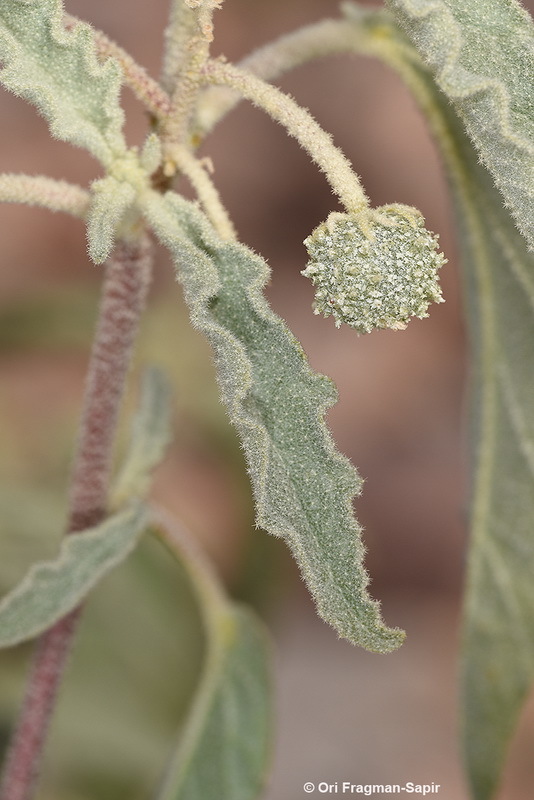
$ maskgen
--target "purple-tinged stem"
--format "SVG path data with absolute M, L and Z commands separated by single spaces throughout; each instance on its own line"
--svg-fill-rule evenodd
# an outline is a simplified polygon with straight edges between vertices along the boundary
M 72 472 L 67 533 L 74 533 L 98 524 L 105 517 L 115 435 L 120 406 L 139 322 L 145 303 L 150 277 L 151 256 L 149 239 L 145 237 L 134 241 L 121 241 L 107 263 L 99 315 L 88 371 L 79 437 Z M 82 608 L 78 607 L 41 636 L 38 642 L 18 723 L 8 753 L 0 789 L 0 800 L 31 800 L 39 772 L 46 736 Z

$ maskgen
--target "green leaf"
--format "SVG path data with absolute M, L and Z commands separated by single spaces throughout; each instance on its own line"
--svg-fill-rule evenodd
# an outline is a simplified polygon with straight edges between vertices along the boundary
M 482 161 L 490 171 L 530 248 L 534 248 L 533 186 L 534 182 L 534 96 L 532 89 L 534 70 L 534 25 L 528 12 L 515 0 L 478 0 L 474 3 L 463 0 L 388 0 L 398 20 L 423 58 L 430 66 L 439 87 L 451 101 L 476 147 Z
M 107 167 L 126 152 L 126 145 L 122 135 L 123 113 L 119 103 L 121 74 L 119 65 L 109 58 L 104 64 L 98 64 L 90 26 L 80 23 L 71 31 L 65 30 L 62 20 L 63 10 L 60 0 L 12 0 L 0 3 L 0 79 L 7 88 L 35 105 L 47 120 L 53 136 L 87 149 Z
M 88 214 L 87 227 L 88 253 L 94 263 L 99 264 L 103 263 L 112 252 L 119 225 L 123 220 L 128 209 L 134 203 L 136 195 L 135 189 L 128 181 L 120 181 L 110 174 L 105 177 L 93 182 L 91 189 L 91 201 Z
M 117 513 L 96 527 L 66 537 L 62 544 L 59 556 L 54 560 L 33 565 L 21 583 L 5 596 L 0 603 L 0 647 L 8 647 L 33 638 L 47 629 L 78 605 L 102 577 L 123 560 L 133 549 L 146 524 L 146 512 L 143 506 L 138 503 Z
M 176 744 L 177 730 L 182 730 L 201 674 L 205 654 L 204 634 L 196 596 L 184 569 L 154 537 L 143 535 L 138 545 L 128 558 L 101 581 L 86 603 L 82 625 L 69 668 L 69 677 L 62 689 L 62 699 L 47 746 L 50 762 L 56 767 L 43 776 L 42 796 L 57 799 L 62 789 L 66 795 L 104 800 L 154 798 L 155 788 L 161 785 L 161 777 Z M 4 651 L 4 670 L 0 675 L 2 690 L 6 671 L 14 668 L 19 674 L 25 672 L 15 651 Z
M 69 665 L 68 678 L 62 688 L 62 700 L 47 741 L 47 757 L 54 768 L 43 773 L 40 795 L 54 800 L 92 797 L 99 800 L 154 799 L 155 787 L 161 786 L 161 777 L 187 716 L 204 661 L 204 635 L 196 597 L 183 568 L 155 537 L 143 535 L 138 545 L 128 558 L 103 579 L 89 597 L 84 610 L 83 621 Z M 27 666 L 28 647 L 0 650 L 0 705 L 3 731 L 15 723 Z M 56 536 L 61 525 L 45 524 L 44 535 Z M 1 566 L 3 570 L 5 527 L 2 523 Z M 125 624 L 125 612 L 135 624 Z M 58 502 L 64 499 L 58 486 Z
M 138 223 L 138 215 L 134 208 L 138 197 L 148 191 L 150 185 L 149 176 L 141 163 L 135 148 L 113 162 L 110 166 L 110 173 L 101 179 L 94 181 L 91 187 L 91 200 L 87 216 L 87 234 L 89 255 L 96 264 L 102 263 L 111 254 L 116 236 L 122 232 L 123 238 L 128 238 Z
M 227 599 L 211 571 L 181 532 L 160 515 L 155 520 L 161 536 L 183 566 L 194 588 L 203 620 L 206 639 L 206 655 L 199 686 L 175 754 L 172 759 L 158 800 L 255 800 L 264 784 L 270 753 L 271 714 L 270 707 L 270 649 L 263 626 L 251 611 Z
M 254 800 L 264 784 L 269 748 L 268 670 L 267 663 L 269 654 L 263 632 L 253 614 L 246 609 L 235 606 L 219 622 L 216 640 L 211 640 L 207 666 L 175 759 L 167 776 L 163 790 L 158 800 Z
M 369 579 L 362 565 L 364 549 L 360 539 L 360 529 L 352 514 L 351 501 L 361 487 L 361 481 L 347 459 L 337 452 L 322 418 L 337 397 L 332 381 L 311 371 L 302 349 L 282 320 L 271 311 L 261 291 L 270 273 L 264 261 L 242 245 L 221 241 L 194 206 L 171 192 L 162 197 L 153 193 L 145 196 L 146 213 L 158 236 L 172 250 L 194 325 L 206 335 L 214 348 L 222 397 L 243 444 L 255 495 L 258 525 L 286 539 L 315 598 L 319 612 L 344 637 L 371 650 L 385 653 L 401 645 L 403 632 L 389 629 L 381 621 L 378 604 L 365 591 Z
M 151 473 L 162 460 L 172 435 L 170 421 L 170 387 L 164 374 L 158 368 L 150 367 L 144 372 L 139 407 L 133 421 L 130 443 L 112 495 L 112 503 L 114 507 L 121 507 L 129 498 L 144 496 L 148 490 Z
M 385 16 L 369 14 L 362 22 L 361 34 L 366 34 L 366 54 L 373 51 L 399 72 L 413 92 L 430 123 L 449 172 L 459 228 L 472 354 L 471 381 L 472 461 L 471 540 L 467 581 L 463 643 L 462 688 L 463 747 L 474 799 L 487 800 L 494 794 L 522 705 L 534 678 L 534 403 L 534 260 L 501 202 L 501 198 L 456 115 L 409 43 Z
M 474 439 L 471 520 L 471 540 L 466 590 L 462 677 L 463 744 L 474 797 L 478 800 L 488 800 L 495 791 L 511 737 L 534 678 L 534 342 L 534 259 L 503 208 L 487 174 L 475 163 L 475 152 L 468 155 L 463 147 L 463 168 L 457 187 L 458 220 L 463 226 L 463 255 L 465 265 L 473 271 L 467 278 L 474 366 L 473 370 L 472 411 Z

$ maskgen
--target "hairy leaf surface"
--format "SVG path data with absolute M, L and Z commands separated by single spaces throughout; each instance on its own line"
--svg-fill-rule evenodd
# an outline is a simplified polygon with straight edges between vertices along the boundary
M 149 486 L 151 473 L 159 464 L 171 439 L 170 410 L 170 387 L 163 373 L 155 367 L 150 367 L 144 372 L 139 407 L 133 421 L 130 442 L 113 493 L 113 504 L 118 508 L 129 498 L 144 496 Z
M 520 230 L 534 249 L 534 94 L 532 90 L 534 71 L 534 25 L 528 12 L 515 0 L 478 0 L 474 3 L 463 0 L 388 0 L 397 18 L 424 59 L 431 67 L 438 85 L 451 101 L 462 120 L 484 163 L 491 173 L 515 219 Z
M 35 637 L 50 627 L 78 605 L 102 577 L 128 556 L 146 525 L 147 515 L 144 507 L 137 503 L 117 513 L 96 527 L 65 537 L 59 555 L 55 560 L 34 564 L 21 583 L 5 596 L 0 603 L 0 647 L 11 646 Z
M 202 619 L 206 643 L 203 671 L 176 752 L 173 756 L 158 800 L 255 800 L 264 784 L 270 755 L 271 723 L 270 647 L 264 628 L 252 611 L 229 600 L 208 565 L 177 523 L 164 512 L 155 512 L 153 527 L 183 567 L 191 583 Z
M 254 615 L 244 607 L 234 606 L 224 614 L 219 614 L 218 627 L 210 632 L 206 667 L 175 758 L 168 774 L 163 791 L 158 800 L 253 800 L 258 797 L 265 780 L 270 749 L 269 677 L 268 672 L 269 654 L 265 635 Z
M 464 264 L 474 272 L 466 276 L 471 319 L 473 356 L 472 426 L 474 435 L 470 554 L 467 578 L 462 681 L 465 754 L 475 798 L 486 800 L 493 794 L 520 711 L 534 680 L 534 377 L 534 259 L 503 208 L 487 174 L 475 162 L 475 153 L 466 154 L 464 145 L 463 174 L 459 173 L 457 190 L 458 220 L 463 229 Z
M 221 241 L 192 204 L 169 192 L 164 198 L 153 193 L 147 199 L 146 212 L 156 232 L 172 252 L 191 312 L 193 324 L 207 336 L 214 349 L 223 400 L 239 433 L 248 462 L 256 501 L 258 525 L 286 539 L 314 596 L 320 614 L 345 638 L 377 652 L 388 652 L 401 644 L 403 632 L 387 628 L 380 619 L 378 604 L 366 592 L 368 577 L 362 565 L 364 551 L 360 536 L 361 530 L 353 516 L 351 505 L 354 495 L 360 491 L 361 481 L 347 459 L 337 452 L 324 423 L 324 413 L 338 399 L 332 381 L 311 371 L 300 346 L 281 319 L 271 311 L 261 291 L 270 273 L 266 263 L 243 245 Z
M 61 0 L 11 0 L 0 3 L 0 81 L 11 91 L 34 104 L 47 120 L 53 136 L 87 149 L 107 167 L 127 150 L 122 134 L 123 112 L 118 102 L 121 77 L 120 66 L 111 60 L 98 64 L 90 26 L 80 23 L 71 31 L 65 30 L 62 21 L 63 10 Z
M 407 82 L 431 124 L 449 172 L 460 230 L 471 345 L 472 468 L 471 533 L 463 642 L 462 689 L 463 744 L 473 795 L 476 800 L 488 800 L 494 793 L 518 716 L 534 677 L 534 383 L 534 260 L 504 207 L 488 172 L 478 162 L 477 155 L 459 120 L 405 38 L 384 15 L 362 15 L 362 33 L 366 33 L 366 45 L 397 70 Z
M 88 254 L 95 264 L 101 264 L 109 257 L 113 249 L 118 228 L 128 209 L 134 202 L 136 195 L 135 189 L 128 181 L 120 181 L 110 174 L 104 178 L 96 181 L 92 184 L 91 198 L 88 215 L 87 228 Z

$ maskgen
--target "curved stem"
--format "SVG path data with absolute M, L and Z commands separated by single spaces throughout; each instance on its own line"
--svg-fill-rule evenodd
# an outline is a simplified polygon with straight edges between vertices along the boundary
M 103 60 L 112 57 L 118 62 L 122 69 L 124 82 L 134 93 L 137 97 L 153 115 L 157 119 L 162 119 L 168 114 L 170 107 L 170 99 L 157 81 L 150 77 L 144 68 L 140 65 L 123 49 L 99 30 L 91 27 L 98 56 Z M 64 18 L 65 28 L 70 29 L 81 22 L 77 17 L 66 14 Z
M 68 533 L 75 533 L 98 523 L 105 517 L 112 455 L 119 410 L 140 316 L 144 307 L 149 280 L 151 259 L 148 239 L 144 236 L 141 240 L 121 241 L 107 264 L 98 323 L 89 365 L 78 444 L 73 466 L 69 506 Z M 0 793 L 0 800 L 31 800 L 39 771 L 47 732 L 81 612 L 79 608 L 69 614 L 41 637 L 37 646 L 19 719 L 8 753 Z
M 346 156 L 333 143 L 329 134 L 325 132 L 307 110 L 299 106 L 292 98 L 273 86 L 235 66 L 219 60 L 208 61 L 204 68 L 205 82 L 231 87 L 265 111 L 278 122 L 286 128 L 287 132 L 297 140 L 324 173 L 334 192 L 348 212 L 357 212 L 369 204 L 359 180 Z
M 19 203 L 44 207 L 52 211 L 62 211 L 71 214 L 76 217 L 85 218 L 90 204 L 90 193 L 74 184 L 41 176 L 31 176 L 23 174 L 0 174 L 0 202 Z
M 336 54 L 355 52 L 354 42 L 356 37 L 361 45 L 361 33 L 355 24 L 343 19 L 326 19 L 285 35 L 255 51 L 238 63 L 238 67 L 268 82 L 273 82 L 286 73 L 299 66 L 310 61 Z M 199 99 L 195 129 L 198 138 L 204 138 L 223 117 L 242 99 L 236 91 L 221 87 L 210 87 Z
M 255 51 L 236 65 L 267 82 L 273 82 L 288 72 L 310 61 L 336 55 L 376 55 L 379 48 L 387 49 L 389 40 L 388 19 L 382 10 L 357 8 L 357 19 L 326 19 L 287 34 Z M 198 141 L 202 140 L 226 114 L 243 99 L 238 92 L 227 87 L 215 86 L 205 90 L 198 101 L 194 135 Z M 413 57 L 413 52 L 400 41 L 396 41 L 395 46 L 409 62 Z M 373 35 L 370 25 L 379 35 Z
M 229 241 L 237 239 L 236 232 L 232 222 L 220 198 L 219 194 L 206 169 L 201 161 L 193 156 L 189 150 L 184 147 L 176 146 L 168 151 L 177 167 L 188 179 L 195 191 L 203 207 L 206 214 L 222 239 Z

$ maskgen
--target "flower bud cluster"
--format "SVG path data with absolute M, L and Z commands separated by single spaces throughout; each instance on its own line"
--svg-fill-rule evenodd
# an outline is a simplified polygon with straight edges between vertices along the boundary
M 436 275 L 446 260 L 438 250 L 438 237 L 425 229 L 423 217 L 414 209 L 402 206 L 387 206 L 357 214 L 332 213 L 304 242 L 311 259 L 302 274 L 310 278 L 316 287 L 314 313 L 333 316 L 337 327 L 344 322 L 362 333 L 367 333 L 377 328 L 404 329 L 411 317 L 425 318 L 430 302 L 444 302 Z

